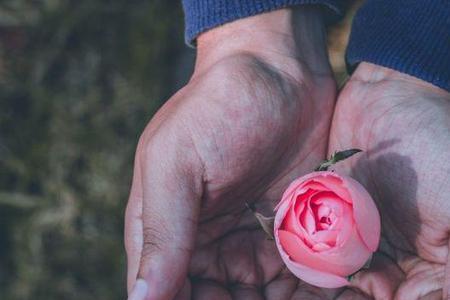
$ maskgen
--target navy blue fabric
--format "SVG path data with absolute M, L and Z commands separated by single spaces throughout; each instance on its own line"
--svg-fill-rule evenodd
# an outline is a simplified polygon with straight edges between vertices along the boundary
M 450 0 L 367 0 L 357 13 L 354 19 L 349 43 L 346 54 L 346 59 L 349 70 L 354 69 L 359 62 L 364 61 L 384 66 L 419 78 L 450 91 Z M 186 28 L 185 34 L 186 42 L 190 45 L 195 44 L 195 38 L 201 33 L 225 23 L 250 16 L 294 5 L 309 4 L 316 4 L 323 5 L 330 15 L 341 16 L 348 0 L 183 0 Z
M 450 0 L 367 0 L 357 13 L 353 21 L 352 29 L 346 55 L 347 65 L 353 70 L 359 62 L 364 61 L 387 67 L 402 72 L 431 83 L 450 92 Z
M 217 26 L 239 19 L 278 9 L 285 7 L 303 4 L 319 4 L 329 9 L 324 10 L 329 12 L 327 18 L 333 20 L 333 15 L 337 18 L 343 14 L 342 6 L 347 0 L 182 0 L 185 14 L 185 35 L 186 43 L 191 46 L 195 44 L 195 39 L 199 34 Z

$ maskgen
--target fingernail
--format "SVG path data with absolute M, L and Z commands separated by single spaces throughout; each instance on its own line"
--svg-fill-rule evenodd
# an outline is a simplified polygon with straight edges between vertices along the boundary
M 137 279 L 132 291 L 129 295 L 128 300 L 145 300 L 148 290 L 148 285 L 145 280 L 141 279 Z

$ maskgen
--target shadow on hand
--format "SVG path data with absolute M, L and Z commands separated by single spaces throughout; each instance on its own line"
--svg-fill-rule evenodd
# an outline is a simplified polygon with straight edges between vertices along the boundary
M 397 139 L 393 139 L 379 143 L 373 148 L 366 151 L 357 162 L 351 170 L 351 174 L 365 186 L 374 199 L 381 215 L 382 235 L 391 246 L 409 252 L 416 253 L 415 241 L 420 231 L 421 224 L 417 202 L 417 193 L 418 179 L 417 174 L 413 166 L 413 162 L 410 157 L 395 152 L 395 146 L 401 141 Z

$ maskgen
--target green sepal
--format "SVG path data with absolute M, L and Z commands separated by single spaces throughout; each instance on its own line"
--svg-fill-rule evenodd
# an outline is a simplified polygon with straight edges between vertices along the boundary
M 274 239 L 274 235 L 273 231 L 274 225 L 274 217 L 267 217 L 257 212 L 247 203 L 246 204 L 247 208 L 251 211 L 261 226 L 264 231 L 268 236 L 269 239 L 272 240 Z
M 335 164 L 340 161 L 342 161 L 350 157 L 359 152 L 363 151 L 359 149 L 349 149 L 347 150 L 341 151 L 337 151 L 329 158 L 331 159 L 324 160 L 316 169 L 315 167 L 315 171 L 327 171 L 329 167 Z

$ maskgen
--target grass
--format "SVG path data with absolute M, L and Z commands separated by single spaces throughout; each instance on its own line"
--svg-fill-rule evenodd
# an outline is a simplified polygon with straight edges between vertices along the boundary
M 0 289 L 1 299 L 125 299 L 125 263 L 122 234 L 124 209 L 130 182 L 134 150 L 139 134 L 151 116 L 163 102 L 186 78 L 192 63 L 192 53 L 183 44 L 183 19 L 180 5 L 175 1 L 77 1 L 50 0 L 46 1 L 7 1 L 0 4 Z

